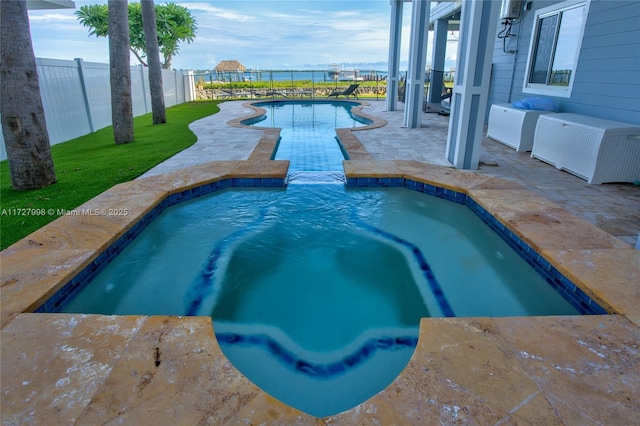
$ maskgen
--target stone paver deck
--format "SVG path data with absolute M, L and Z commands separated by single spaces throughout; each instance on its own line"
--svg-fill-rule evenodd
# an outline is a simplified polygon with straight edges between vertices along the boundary
M 482 166 L 479 173 L 454 170 L 443 163 L 444 142 L 428 132 L 446 131 L 446 118 L 425 116 L 425 129 L 397 129 L 399 112 L 384 113 L 379 103 L 363 109 L 365 113 L 387 119 L 387 126 L 343 135 L 356 155 L 344 165 L 347 176 L 400 176 L 461 191 L 474 199 L 609 311 L 611 315 L 589 316 L 493 318 L 422 318 L 418 346 L 406 369 L 384 391 L 346 412 L 320 420 L 280 403 L 247 380 L 224 357 L 216 341 L 210 317 L 120 316 L 30 313 L 169 194 L 230 177 L 285 177 L 288 162 L 265 159 L 277 140 L 275 132 L 226 126 L 225 122 L 253 112 L 236 102 L 222 104 L 222 112 L 192 125 L 199 134 L 199 142 L 137 180 L 114 187 L 84 205 L 89 209 L 127 206 L 132 213 L 127 217 L 65 216 L 0 252 L 2 268 L 0 390 L 2 424 L 304 424 L 313 425 L 328 424 L 640 424 L 640 252 L 621 240 L 636 234 L 637 188 L 627 185 L 583 186 L 579 179 L 489 141 L 480 159 L 495 166 Z M 596 205 L 607 194 L 619 200 L 620 233 L 614 237 L 602 229 L 614 219 L 589 216 L 587 198 Z

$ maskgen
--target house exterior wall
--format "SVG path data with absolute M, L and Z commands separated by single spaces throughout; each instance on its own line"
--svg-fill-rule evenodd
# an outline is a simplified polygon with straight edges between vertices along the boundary
M 575 79 L 572 92 L 569 98 L 553 97 L 561 112 L 570 112 L 640 125 L 640 1 L 591 0 L 575 75 Z M 531 1 L 531 8 L 513 26 L 512 33 L 517 34 L 517 38 L 513 37 L 507 41 L 506 50 L 515 49 L 515 54 L 503 53 L 503 41 L 496 37 L 494 46 L 491 85 L 489 95 L 489 105 L 497 103 L 510 103 L 529 96 L 538 96 L 522 92 L 534 22 L 534 11 L 562 2 L 558 1 Z M 504 27 L 498 22 L 498 33 Z

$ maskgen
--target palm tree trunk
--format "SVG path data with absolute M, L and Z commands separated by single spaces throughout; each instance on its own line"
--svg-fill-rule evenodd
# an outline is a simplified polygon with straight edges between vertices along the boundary
M 109 49 L 112 120 L 115 144 L 122 144 L 134 141 L 133 112 L 131 94 L 131 82 L 130 69 L 128 0 L 108 0 L 109 28 Z
M 50 143 L 40 93 L 36 64 L 31 40 L 26 1 L 0 1 L 0 82 L 0 112 L 3 132 L 10 170 L 11 184 L 14 189 L 18 190 L 42 188 L 57 182 L 50 147 Z
M 146 47 L 147 59 L 149 70 L 149 82 L 152 106 L 152 110 L 153 124 L 157 124 L 166 123 L 166 117 L 160 59 L 160 55 L 158 43 L 156 19 L 154 1 L 152 0 L 141 0 L 141 8 Z

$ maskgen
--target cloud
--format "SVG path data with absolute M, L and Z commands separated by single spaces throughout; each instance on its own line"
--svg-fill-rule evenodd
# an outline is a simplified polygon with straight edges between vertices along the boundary
M 281 13 L 272 12 L 268 12 L 263 15 L 268 18 L 282 20 L 289 20 L 294 21 L 300 19 L 300 15 Z
M 301 67 L 305 64 L 319 64 L 352 62 L 373 63 L 387 61 L 390 12 L 389 0 L 359 1 L 306 0 L 286 1 L 227 0 L 205 1 L 172 0 L 189 9 L 197 21 L 198 28 L 195 40 L 191 44 L 183 43 L 180 47 L 180 53 L 172 59 L 175 68 L 210 69 L 223 59 L 235 59 L 250 67 L 265 69 L 271 67 Z M 76 57 L 91 58 L 91 61 L 108 62 L 108 39 L 88 37 L 88 30 L 77 21 L 73 10 L 30 11 L 33 44 L 37 57 L 69 59 Z M 406 57 L 409 41 L 410 11 L 405 7 L 401 54 Z M 85 4 L 106 3 L 106 0 L 75 0 L 77 9 Z
M 232 9 L 223 8 L 214 6 L 209 3 L 199 2 L 177 2 L 191 10 L 193 15 L 199 15 L 196 12 L 200 11 L 205 12 L 209 15 L 231 21 L 238 22 L 246 22 L 255 20 L 253 16 L 240 13 Z M 231 3 L 229 2 L 218 2 L 221 3 Z
M 29 18 L 30 22 L 58 23 L 71 23 L 75 24 L 78 22 L 76 16 L 67 14 L 55 13 L 36 14 L 33 12 L 31 12 Z

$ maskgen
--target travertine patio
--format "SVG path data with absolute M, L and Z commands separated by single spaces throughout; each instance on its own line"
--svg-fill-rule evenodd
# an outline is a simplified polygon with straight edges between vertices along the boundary
M 474 173 L 452 169 L 443 161 L 447 119 L 433 114 L 425 115 L 423 129 L 401 129 L 401 112 L 384 112 L 380 102 L 363 108 L 363 113 L 389 121 L 385 126 L 358 131 L 341 131 L 340 136 L 352 159 L 344 164 L 347 177 L 400 176 L 463 192 L 483 206 L 609 312 L 606 316 L 422 319 L 418 346 L 406 370 L 384 391 L 349 411 L 319 420 L 276 401 L 242 376 L 223 356 L 217 344 L 210 318 L 41 314 L 31 313 L 167 195 L 225 178 L 284 178 L 288 162 L 268 160 L 278 131 L 247 129 L 226 123 L 253 112 L 237 102 L 222 104 L 222 112 L 192 125 L 200 142 L 137 180 L 117 186 L 88 202 L 86 208 L 128 207 L 129 216 L 64 216 L 2 252 L 1 338 L 2 424 L 85 424 L 108 423 L 143 424 L 453 424 L 640 424 L 640 252 L 632 247 L 639 232 L 640 188 L 629 185 L 592 185 L 492 141 L 485 141 L 481 169 Z

